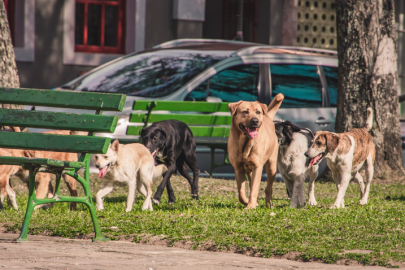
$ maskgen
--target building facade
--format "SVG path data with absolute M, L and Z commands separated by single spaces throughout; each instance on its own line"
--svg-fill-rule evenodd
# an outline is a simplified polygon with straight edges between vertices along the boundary
M 158 44 L 175 39 L 190 38 L 235 39 L 238 16 L 238 0 L 3 0 L 6 4 L 12 37 L 14 45 L 21 86 L 29 88 L 49 88 L 59 86 L 94 68 L 119 56 L 153 47 Z M 243 40 L 264 44 L 301 46 L 336 50 L 336 17 L 334 0 L 243 0 Z M 396 10 L 395 19 L 398 24 L 399 88 L 405 90 L 405 72 L 402 64 L 405 60 L 405 53 L 403 49 L 405 42 L 404 23 L 405 5 L 403 0 L 395 0 Z

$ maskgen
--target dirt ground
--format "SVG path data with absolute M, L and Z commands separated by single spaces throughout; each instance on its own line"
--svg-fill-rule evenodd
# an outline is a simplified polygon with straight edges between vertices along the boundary
M 64 270 L 85 269 L 137 269 L 156 270 L 163 269 L 167 270 L 174 269 L 181 270 L 198 269 L 275 269 L 279 270 L 290 269 L 315 269 L 368 270 L 387 269 L 383 267 L 354 265 L 349 266 L 341 265 L 331 265 L 313 262 L 305 263 L 282 259 L 274 259 L 251 257 L 239 254 L 218 252 L 196 251 L 160 246 L 149 245 L 115 241 L 94 243 L 89 240 L 74 240 L 58 237 L 28 235 L 30 241 L 19 243 L 12 242 L 19 236 L 17 234 L 5 233 L 0 233 L 0 269 L 60 269 Z

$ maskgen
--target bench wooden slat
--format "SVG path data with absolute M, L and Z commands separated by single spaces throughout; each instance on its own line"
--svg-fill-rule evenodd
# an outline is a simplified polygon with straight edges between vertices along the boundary
M 0 103 L 9 104 L 29 105 L 38 106 L 69 108 L 93 110 L 122 111 L 127 96 L 120 94 L 99 93 L 89 92 L 84 92 L 61 90 L 28 89 L 20 88 L 8 88 L 0 87 Z
M 228 105 L 229 103 L 224 102 L 220 103 L 203 102 L 181 101 L 156 101 L 136 100 L 134 103 L 133 110 L 148 110 L 150 105 L 150 104 L 154 103 L 155 107 L 153 111 L 163 110 L 172 111 L 185 111 L 208 112 L 229 112 Z
M 207 126 L 189 126 L 189 127 L 193 133 L 194 137 L 228 137 L 230 132 L 230 127 Z M 142 130 L 143 126 L 129 126 L 127 130 L 127 135 L 140 135 L 140 131 Z
M 41 128 L 58 129 L 82 131 L 101 132 L 114 132 L 118 121 L 118 116 L 107 116 L 91 114 L 70 114 L 54 112 L 42 111 L 12 110 L 4 109 L 0 109 L 0 126 L 13 126 L 26 127 Z
M 30 133 L 0 132 L 0 147 L 2 148 L 36 150 L 79 153 L 83 152 L 86 153 L 106 153 L 108 149 L 111 140 L 110 138 L 102 137 L 82 136 L 72 135 L 68 136 L 64 135 L 44 134 L 40 133 Z
M 151 123 L 166 120 L 174 120 L 172 119 L 178 120 L 184 122 L 189 125 L 231 125 L 232 121 L 232 117 L 224 115 L 215 115 L 193 114 L 154 114 L 152 113 L 149 117 L 149 122 Z M 133 113 L 130 118 L 130 122 L 138 123 L 142 123 L 146 119 L 147 115 L 142 113 Z
M 201 139 L 197 138 L 196 139 L 196 145 L 199 146 L 206 146 L 210 147 L 213 146 L 220 148 L 222 147 L 226 148 L 227 146 L 227 144 L 228 138 L 226 137 L 225 136 L 223 140 L 208 140 L 204 138 L 201 137 Z
M 85 168 L 86 166 L 85 162 L 84 162 L 62 161 L 53 159 L 39 158 L 28 158 L 18 157 L 0 156 L 0 164 L 16 165 L 27 164 L 33 164 L 49 166 L 53 167 L 74 168 L 76 169 Z
M 190 126 L 191 131 L 192 131 L 194 136 L 197 137 L 229 137 L 230 131 L 230 127 L 221 127 L 215 126 L 211 127 L 197 126 Z

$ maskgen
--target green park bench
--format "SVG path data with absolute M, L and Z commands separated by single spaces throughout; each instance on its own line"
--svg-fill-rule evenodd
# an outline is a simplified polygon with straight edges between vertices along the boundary
M 27 110 L 16 110 L 0 109 L 0 126 L 12 126 L 51 129 L 81 131 L 89 132 L 88 136 L 68 135 L 60 135 L 36 133 L 0 132 L 0 148 L 40 150 L 46 151 L 81 153 L 77 162 L 64 161 L 42 158 L 29 158 L 0 156 L 0 164 L 21 165 L 24 169 L 29 170 L 29 197 L 25 216 L 18 241 L 27 240 L 28 227 L 34 207 L 41 204 L 59 202 L 74 202 L 86 204 L 90 212 L 95 230 L 95 240 L 108 240 L 102 234 L 91 196 L 89 171 L 91 154 L 106 153 L 112 139 L 104 137 L 95 137 L 95 132 L 114 132 L 118 121 L 118 117 L 101 115 L 103 111 L 122 111 L 126 99 L 126 95 L 115 94 L 49 90 L 6 88 L 0 88 L 0 103 L 50 107 L 61 108 L 80 109 L 89 110 L 87 114 L 81 114 L 58 112 Z M 54 198 L 37 199 L 35 195 L 35 177 L 38 172 L 48 172 L 56 175 L 56 183 Z M 62 174 L 66 174 L 76 179 L 83 187 L 85 195 L 82 197 L 60 196 L 60 182 Z M 78 174 L 79 169 L 84 169 L 84 177 Z
M 212 176 L 214 169 L 218 167 L 230 165 L 227 154 L 227 141 L 229 136 L 232 119 L 231 115 L 229 114 L 228 103 L 222 102 L 217 103 L 203 102 L 175 101 L 152 101 L 138 100 L 134 102 L 133 109 L 135 112 L 131 113 L 130 122 L 141 124 L 136 126 L 129 126 L 127 130 L 127 135 L 140 135 L 142 128 L 147 126 L 151 123 L 165 120 L 174 119 L 185 122 L 190 128 L 196 140 L 197 146 L 205 146 L 211 149 L 211 160 L 210 175 Z M 219 164 L 215 162 L 215 149 L 220 149 L 224 151 L 224 160 Z M 224 113 L 225 112 L 228 114 L 218 115 L 212 113 Z

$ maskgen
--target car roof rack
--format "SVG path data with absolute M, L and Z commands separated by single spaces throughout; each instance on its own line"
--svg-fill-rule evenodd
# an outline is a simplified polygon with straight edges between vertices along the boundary
M 231 44 L 243 44 L 257 46 L 261 44 L 257 43 L 247 42 L 230 40 L 212 39 L 178 39 L 176 40 L 169 41 L 155 46 L 152 48 L 155 49 L 172 48 L 176 47 L 188 45 L 193 45 L 210 44 L 214 43 Z
M 242 49 L 231 55 L 233 56 L 237 55 L 240 56 L 249 55 L 263 53 L 295 54 L 302 55 L 323 55 L 336 56 L 337 52 L 332 50 L 320 49 L 303 47 L 283 46 L 274 46 L 269 45 L 265 46 L 254 46 L 247 48 Z

